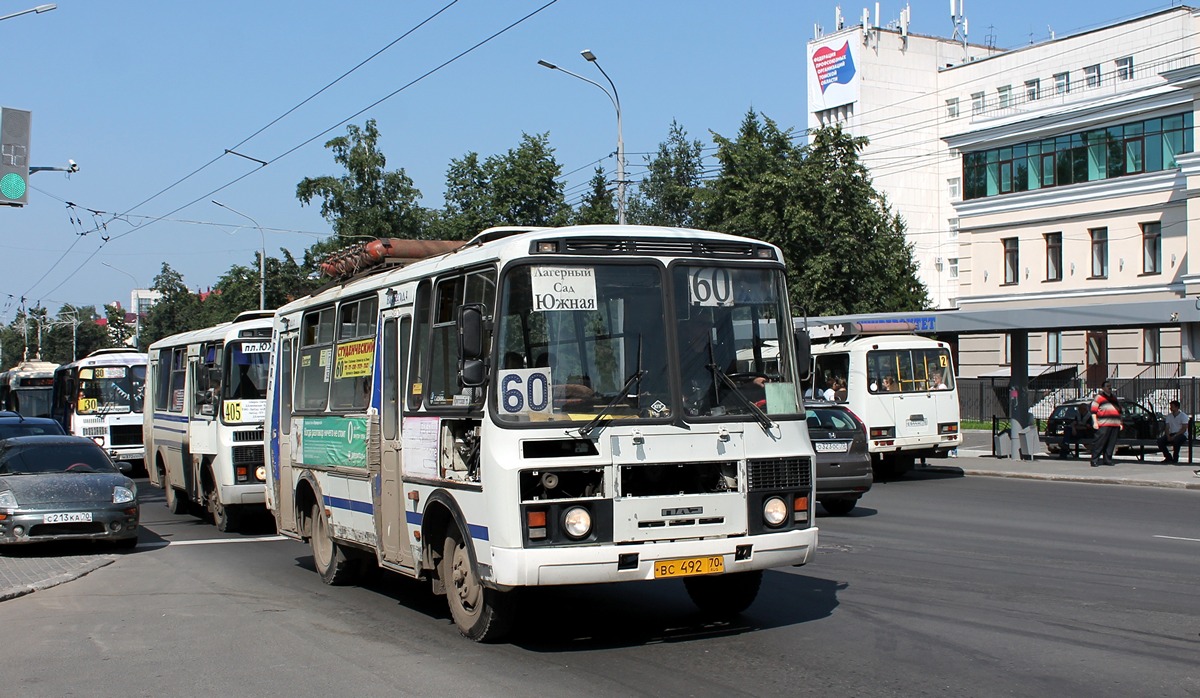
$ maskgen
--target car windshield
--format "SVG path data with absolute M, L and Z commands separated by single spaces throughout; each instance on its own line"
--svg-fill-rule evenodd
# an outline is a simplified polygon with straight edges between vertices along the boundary
M 61 435 L 65 433 L 57 422 L 45 421 L 47 422 L 22 422 L 0 423 L 0 439 L 5 439 L 22 436 L 57 435 Z
M 126 366 L 111 366 L 87 367 L 79 369 L 79 393 L 77 397 L 76 410 L 78 414 L 100 414 L 142 412 L 146 369 L 144 365 Z
M 818 429 L 826 431 L 853 431 L 859 428 L 857 424 L 849 414 L 841 410 L 836 409 L 808 406 L 807 411 L 807 423 L 810 430 Z
M 97 472 L 114 473 L 118 471 L 106 455 L 97 446 L 86 444 L 63 444 L 57 441 L 52 444 L 34 446 L 29 445 L 5 450 L 0 456 L 0 475 L 19 474 L 34 474 L 76 472 Z

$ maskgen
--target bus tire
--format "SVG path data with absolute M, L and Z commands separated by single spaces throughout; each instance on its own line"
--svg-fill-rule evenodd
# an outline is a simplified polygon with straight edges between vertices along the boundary
M 495 642 L 507 634 L 514 620 L 516 611 L 513 591 L 501 591 L 484 586 L 473 565 L 470 553 L 457 527 L 452 527 L 445 540 L 439 573 L 444 585 L 451 615 L 462 636 L 477 642 Z
M 171 514 L 176 515 L 183 515 L 188 514 L 190 508 L 186 498 L 180 496 L 181 492 L 173 488 L 164 470 L 160 472 L 160 480 L 163 486 L 166 505 Z
M 756 599 L 764 573 L 760 570 L 753 571 L 688 577 L 684 579 L 685 587 L 694 604 L 703 612 L 719 616 L 735 616 L 748 608 Z
M 222 503 L 215 488 L 208 493 L 207 504 L 207 509 L 217 529 L 222 532 L 235 532 L 239 529 L 241 521 L 240 507 L 234 506 L 228 506 Z
M 347 585 L 355 582 L 355 574 L 359 567 L 332 538 L 324 508 L 319 504 L 314 504 L 311 511 L 312 531 L 310 541 L 315 567 L 325 584 L 332 585 Z

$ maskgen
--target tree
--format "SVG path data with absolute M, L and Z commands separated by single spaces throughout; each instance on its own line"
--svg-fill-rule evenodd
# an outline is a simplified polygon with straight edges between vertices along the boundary
M 592 224 L 615 224 L 617 220 L 617 214 L 615 206 L 615 198 L 608 185 L 608 181 L 602 167 L 597 167 L 592 178 L 589 183 L 589 189 L 572 218 L 572 223 L 581 225 Z
M 95 350 L 112 346 L 107 330 L 97 322 L 99 318 L 95 306 L 78 307 L 66 303 L 59 310 L 54 320 L 46 320 L 46 326 L 50 329 L 43 331 L 44 348 L 42 354 L 44 360 L 62 364 L 70 362 L 87 355 Z
M 422 238 L 427 222 L 427 213 L 417 202 L 421 195 L 403 169 L 386 171 L 386 159 L 377 146 L 379 135 L 375 120 L 369 119 L 363 130 L 352 124 L 347 127 L 347 135 L 333 138 L 324 145 L 333 151 L 335 162 L 345 168 L 347 174 L 340 177 L 324 176 L 303 179 L 297 186 L 297 197 L 304 206 L 316 199 L 321 199 L 321 215 L 332 224 L 337 239 L 327 244 L 334 249 L 343 246 L 349 241 L 374 237 Z
M 112 304 L 104 306 L 107 325 L 107 330 L 110 346 L 123 346 L 132 345 L 131 339 L 135 336 L 135 328 L 127 323 L 125 310 L 119 304 Z
M 198 294 L 191 292 L 184 283 L 182 275 L 177 272 L 164 262 L 159 274 L 155 276 L 152 288 L 161 294 L 161 299 L 148 311 L 141 333 L 141 345 L 147 346 L 161 338 L 185 331 L 202 328 L 208 326 L 202 314 L 201 303 Z
M 922 309 L 928 305 L 928 296 L 917 276 L 911 245 L 905 240 L 903 220 L 889 210 L 885 198 L 872 187 L 867 171 L 857 156 L 866 141 L 846 134 L 838 127 L 815 131 L 810 146 L 795 145 L 791 130 L 783 131 L 771 120 L 752 111 L 745 117 L 735 141 L 716 134 L 721 172 L 702 192 L 706 228 L 762 239 L 782 247 L 788 266 L 788 283 L 792 304 L 815 316 Z
M 646 157 L 648 172 L 638 187 L 637 194 L 630 203 L 630 220 L 638 224 L 680 227 L 695 227 L 699 216 L 697 196 L 700 189 L 703 172 L 703 146 L 700 140 L 688 141 L 686 131 L 676 121 L 672 121 L 668 139 L 659 145 L 656 155 Z

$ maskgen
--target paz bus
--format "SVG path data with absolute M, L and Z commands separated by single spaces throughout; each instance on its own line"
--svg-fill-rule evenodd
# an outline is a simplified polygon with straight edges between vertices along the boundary
M 149 480 L 164 490 L 167 507 L 175 514 L 185 514 L 194 509 L 206 512 L 220 531 L 238 530 L 248 510 L 263 508 L 265 475 L 264 440 L 265 396 L 271 346 L 271 311 L 251 311 L 240 314 L 233 321 L 160 339 L 149 346 L 147 393 L 151 401 L 144 426 Z
M 95 350 L 87 356 L 55 368 L 53 379 L 52 416 L 59 420 L 68 434 L 89 437 L 102 447 L 116 461 L 133 462 L 135 471 L 145 462 L 142 433 L 143 415 L 143 396 L 146 373 L 147 355 L 121 347 Z
M 913 467 L 916 458 L 943 457 L 961 444 L 959 395 L 956 387 L 950 347 L 947 343 L 915 335 L 889 334 L 860 334 L 813 343 L 814 370 L 812 374 L 813 395 L 828 388 L 834 391 L 834 401 L 844 403 L 865 423 L 868 433 L 868 445 L 876 472 L 883 476 L 900 476 Z
M 268 503 L 281 534 L 311 543 L 316 570 L 328 584 L 348 583 L 375 565 L 430 582 L 435 593 L 444 594 L 461 634 L 478 641 L 498 639 L 514 622 L 513 590 L 523 587 L 681 578 L 690 597 L 702 609 L 728 614 L 746 609 L 758 593 L 764 569 L 809 563 L 819 535 L 813 517 L 813 457 L 801 396 L 801 369 L 809 365 L 807 335 L 792 331 L 782 253 L 770 244 L 729 235 L 691 230 L 610 225 L 486 230 L 465 244 L 382 239 L 341 253 L 322 267 L 338 277 L 324 290 L 279 308 L 274 319 L 274 358 L 268 382 Z M 769 363 L 762 350 L 768 337 L 776 344 Z
M 51 413 L 51 403 L 54 372 L 58 364 L 35 359 L 23 361 L 12 368 L 0 374 L 0 408 L 17 412 L 25 416 L 36 417 L 48 417 Z

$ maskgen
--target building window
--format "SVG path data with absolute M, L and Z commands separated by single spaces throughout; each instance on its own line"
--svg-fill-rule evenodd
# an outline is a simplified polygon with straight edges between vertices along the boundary
M 1108 241 L 1107 228 L 1097 228 L 1089 230 L 1091 242 L 1091 276 L 1094 278 L 1108 278 Z
M 1160 328 L 1145 328 L 1143 331 L 1143 362 L 1147 364 L 1156 364 L 1161 363 L 1161 353 L 1160 332 Z
M 1009 285 L 1018 283 L 1019 277 L 1019 265 L 1018 242 L 1018 238 L 1004 238 L 1002 242 L 1004 250 L 1004 257 L 1005 273 L 1004 284 Z
M 1012 192 L 1021 192 L 1177 168 L 1177 156 L 1194 151 L 1193 112 L 1188 112 L 1072 133 L 985 150 L 962 153 L 963 197 L 968 200 Z
M 1062 332 L 1047 332 L 1047 364 L 1055 365 L 1063 363 L 1062 356 Z
M 998 107 L 1002 109 L 1010 107 L 1012 102 L 1012 89 L 1010 85 L 1000 86 L 997 90 L 998 96 Z
M 1005 333 L 1003 337 L 1004 341 L 1003 352 L 1003 365 L 1011 365 L 1012 351 L 1012 347 L 1011 334 Z
M 947 118 L 952 119 L 959 117 L 959 98 L 951 98 L 946 100 L 946 108 Z
M 1130 80 L 1134 77 L 1133 60 L 1131 56 L 1115 59 L 1116 73 L 1116 79 L 1120 81 Z
M 961 194 L 960 178 L 955 177 L 948 179 L 948 194 L 951 199 L 958 199 Z
M 1026 101 L 1036 101 L 1040 96 L 1040 79 L 1025 80 L 1025 95 Z
M 1062 245 L 1063 241 L 1061 232 L 1045 233 L 1046 255 L 1046 279 L 1049 281 L 1061 281 L 1063 278 L 1063 270 L 1062 266 L 1063 256 Z
M 1055 94 L 1060 95 L 1068 93 L 1070 90 L 1070 81 L 1068 72 L 1054 74 Z
M 985 107 L 985 93 L 981 92 L 971 94 L 972 102 L 972 114 L 979 114 L 983 112 Z
M 1162 274 L 1161 226 L 1160 222 L 1141 223 L 1143 255 L 1143 273 L 1148 274 Z
M 954 280 L 959 278 L 959 258 L 948 258 L 948 274 L 950 279 Z
M 953 240 L 957 240 L 959 236 L 959 231 L 960 223 L 959 218 L 950 218 L 948 221 L 948 239 Z
M 1086 87 L 1091 88 L 1098 87 L 1101 83 L 1101 69 L 1099 64 L 1091 65 L 1084 68 Z

